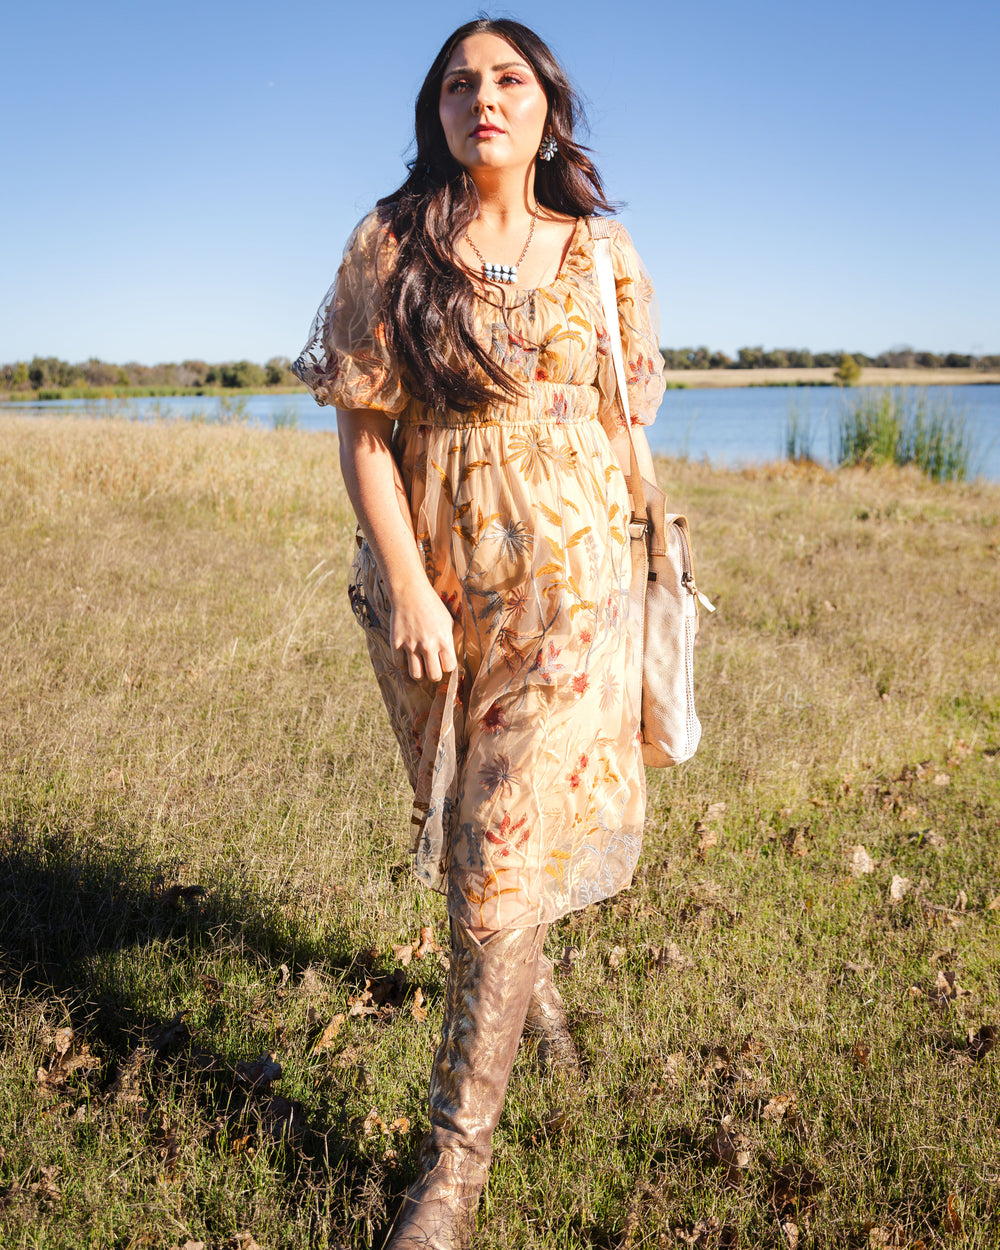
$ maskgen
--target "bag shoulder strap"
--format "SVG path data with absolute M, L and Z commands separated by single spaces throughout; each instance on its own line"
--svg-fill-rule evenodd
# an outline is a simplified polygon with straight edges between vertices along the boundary
M 630 450 L 630 488 L 636 520 L 648 523 L 648 514 L 642 478 L 635 451 L 618 313 L 616 285 L 610 251 L 611 230 L 608 218 L 589 216 L 587 222 L 594 247 L 595 267 L 618 389 L 619 400 L 623 411 Z

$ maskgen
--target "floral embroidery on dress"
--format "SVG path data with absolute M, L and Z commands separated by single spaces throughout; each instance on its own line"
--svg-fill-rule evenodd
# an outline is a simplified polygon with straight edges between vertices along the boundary
M 612 895 L 630 882 L 641 844 L 645 794 L 638 730 L 641 673 L 627 635 L 630 568 L 626 482 L 608 441 L 622 426 L 587 223 L 579 221 L 561 270 L 547 287 L 477 301 L 475 319 L 481 343 L 518 383 L 522 394 L 465 414 L 431 410 L 411 397 L 388 350 L 379 314 L 381 282 L 391 263 L 395 245 L 373 213 L 358 226 L 295 370 L 321 403 L 381 411 L 397 421 L 393 445 L 427 576 L 452 615 L 460 672 L 454 682 L 415 682 L 393 664 L 388 632 L 391 605 L 368 547 L 360 545 L 349 591 L 414 791 L 414 868 L 421 881 L 447 894 L 449 912 L 463 923 L 488 928 L 532 926 Z M 653 288 L 623 227 L 612 222 L 612 250 L 630 401 L 636 423 L 651 422 L 663 392 Z

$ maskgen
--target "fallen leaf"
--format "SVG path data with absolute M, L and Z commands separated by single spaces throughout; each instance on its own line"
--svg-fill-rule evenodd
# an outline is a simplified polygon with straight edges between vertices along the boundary
M 686 1059 L 683 1052 L 674 1052 L 663 1059 L 663 1073 L 668 1085 L 674 1088 L 678 1087 L 683 1080 L 686 1068 Z
M 299 982 L 299 990 L 308 995 L 319 995 L 329 992 L 328 979 L 317 969 L 310 964 L 303 970 Z
M 970 1029 L 968 1033 L 968 1046 L 971 1057 L 977 1061 L 982 1060 L 995 1047 L 996 1032 L 993 1026 L 987 1024 L 980 1027 L 978 1031 L 974 1032 Z
M 280 1078 L 282 1074 L 282 1067 L 276 1060 L 274 1054 L 270 1052 L 266 1052 L 254 1061 L 238 1061 L 235 1067 L 236 1078 L 242 1083 L 257 1091 L 266 1090 L 272 1082 Z
M 959 890 L 955 903 L 955 909 L 961 911 L 967 910 L 968 904 L 968 896 L 964 890 Z
M 930 997 L 933 1004 L 944 1009 L 957 999 L 970 996 L 970 991 L 965 990 L 957 981 L 955 972 L 950 970 L 940 970 L 937 975 L 933 990 Z
M 705 851 L 717 845 L 718 841 L 718 835 L 715 829 L 711 828 L 701 821 L 697 821 L 694 827 L 694 833 L 699 836 L 697 852 L 700 856 L 704 855 Z
M 45 1037 L 55 1052 L 48 1066 L 37 1068 L 36 1076 L 40 1089 L 46 1093 L 59 1093 L 65 1089 L 68 1077 L 78 1070 L 89 1071 L 101 1068 L 101 1060 L 91 1053 L 89 1044 L 81 1042 L 72 1028 L 64 1027 Z
M 207 896 L 207 890 L 199 885 L 184 886 L 174 885 L 167 890 L 162 897 L 162 901 L 165 905 L 177 907 L 181 902 L 186 902 L 196 898 Z
M 788 1244 L 789 1250 L 797 1250 L 799 1242 L 799 1227 L 792 1221 L 788 1219 L 782 1221 L 780 1226 Z
M 365 987 L 359 996 L 348 996 L 349 1016 L 354 1017 L 377 1014 L 377 1008 L 372 1001 L 371 980 L 367 977 Z
M 852 875 L 857 878 L 863 875 L 872 873 L 875 869 L 875 864 L 864 845 L 856 844 L 849 853 L 849 868 Z
M 177 1044 L 181 1044 L 190 1040 L 191 1034 L 189 1029 L 185 1022 L 187 1011 L 182 1011 L 160 1028 L 151 1038 L 148 1044 L 157 1052 L 162 1052 Z
M 869 1250 L 906 1250 L 910 1245 L 910 1239 L 904 1227 L 900 1225 L 896 1225 L 889 1228 L 877 1225 L 866 1226 Z
M 676 1240 L 682 1244 L 697 1248 L 714 1246 L 716 1242 L 716 1235 L 719 1231 L 718 1221 L 710 1215 L 707 1219 L 701 1219 L 688 1228 L 677 1227 L 673 1230 Z M 630 1236 L 625 1244 L 631 1245 L 632 1237 Z
M 929 829 L 920 832 L 914 835 L 910 840 L 920 846 L 928 846 L 938 850 L 944 849 L 947 844 L 945 838 L 935 830 Z
M 948 1236 L 960 1236 L 963 1231 L 963 1224 L 957 1209 L 956 1197 L 955 1193 L 948 1193 L 946 1213 L 942 1223 L 942 1229 Z
M 991 911 L 1000 909 L 1000 895 L 996 895 L 987 905 L 986 910 Z
M 281 1096 L 271 1096 L 260 1109 L 261 1122 L 275 1141 L 290 1140 L 301 1135 L 305 1128 L 305 1115 L 301 1104 Z
M 190 1066 L 197 1076 L 206 1076 L 221 1071 L 224 1065 L 220 1056 L 216 1053 L 202 1050 L 195 1050 L 190 1057 Z
M 724 1046 L 716 1046 L 711 1049 L 705 1066 L 699 1079 L 699 1084 L 704 1086 L 720 1080 L 724 1081 L 728 1075 L 732 1060 L 729 1050 Z
M 69 1027 L 65 1027 L 59 1029 L 54 1033 L 51 1044 L 57 1056 L 65 1056 L 72 1048 L 75 1036 L 74 1030 Z
M 627 952 L 625 947 L 621 946 L 616 946 L 609 952 L 608 959 L 608 964 L 611 969 L 617 969 L 622 963 Z
M 851 1057 L 855 1065 L 860 1068 L 865 1068 L 869 1067 L 870 1050 L 868 1046 L 860 1042 L 855 1044 L 851 1049 Z
M 441 951 L 442 947 L 435 940 L 432 926 L 423 926 L 419 932 L 419 942 L 413 952 L 414 957 L 418 959 L 424 959 L 428 954 Z
M 794 1116 L 797 1106 L 796 1100 L 793 1096 L 782 1094 L 771 1098 L 762 1110 L 762 1118 L 774 1124 L 780 1124 L 787 1114 Z
M 411 943 L 406 945 L 393 947 L 393 955 L 394 959 L 405 967 L 409 965 L 413 956 L 413 947 Z
M 557 961 L 556 965 L 563 973 L 570 973 L 576 964 L 582 960 L 585 956 L 586 952 L 574 946 L 566 946 L 560 959 Z
M 58 1183 L 62 1170 L 57 1166 L 44 1166 L 39 1169 L 41 1179 L 29 1186 L 29 1191 L 41 1200 L 51 1201 L 61 1196 L 61 1192 Z
M 809 852 L 809 847 L 805 836 L 808 830 L 808 825 L 790 829 L 783 840 L 784 849 L 793 857 L 806 857 Z
M 400 1117 L 395 1118 L 389 1126 L 387 1131 L 390 1133 L 396 1132 L 404 1134 L 409 1132 L 410 1128 L 410 1120 L 406 1117 Z
M 777 1169 L 772 1173 L 770 1195 L 772 1206 L 779 1218 L 795 1212 L 803 1212 L 812 1205 L 816 1197 L 826 1187 L 817 1175 L 801 1165 L 789 1164 Z
M 726 801 L 717 801 L 709 804 L 703 817 L 704 821 L 708 822 L 720 819 L 725 812 L 727 807 Z
M 232 1240 L 232 1250 L 262 1250 L 262 1248 L 256 1241 L 250 1232 L 235 1234 Z
M 892 878 L 889 889 L 889 897 L 891 902 L 895 904 L 901 902 L 906 893 L 911 889 L 913 883 L 911 879 L 903 877 L 895 874 Z
M 731 1174 L 747 1168 L 750 1164 L 749 1140 L 746 1135 L 731 1128 L 729 1123 L 723 1121 L 706 1144 L 708 1154 L 714 1159 L 728 1168 Z
M 946 773 L 941 772 L 936 774 L 933 779 L 933 784 L 938 787 L 946 787 L 950 785 L 951 777 Z
M 372 1108 L 361 1123 L 361 1129 L 364 1137 L 373 1136 L 376 1132 L 383 1133 L 387 1130 L 382 1118 L 376 1109 Z
M 315 1054 L 320 1053 L 330 1047 L 346 1020 L 346 1014 L 339 1013 L 331 1019 L 314 1045 L 311 1053 Z
M 428 1009 L 423 1006 L 424 1000 L 422 989 L 418 986 L 415 991 L 411 1009 L 413 1017 L 420 1023 L 425 1023 L 428 1017 Z
M 654 966 L 661 968 L 668 968 L 679 971 L 691 970 L 695 967 L 694 961 L 685 956 L 675 941 L 671 940 L 663 947 L 651 947 L 650 952 Z

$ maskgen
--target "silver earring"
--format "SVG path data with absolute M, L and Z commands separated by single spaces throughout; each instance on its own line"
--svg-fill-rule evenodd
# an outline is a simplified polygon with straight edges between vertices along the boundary
M 545 136 L 542 141 L 538 152 L 538 156 L 540 160 L 547 162 L 551 161 L 558 153 L 558 143 L 551 133 Z

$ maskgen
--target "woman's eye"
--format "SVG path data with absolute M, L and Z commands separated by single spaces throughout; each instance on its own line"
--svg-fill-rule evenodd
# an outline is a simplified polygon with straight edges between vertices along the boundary
M 447 93 L 454 94 L 468 86 L 467 80 L 457 79 L 452 79 L 447 86 Z
M 501 85 L 518 85 L 522 82 L 521 78 L 514 74 L 504 74 L 500 80 Z

